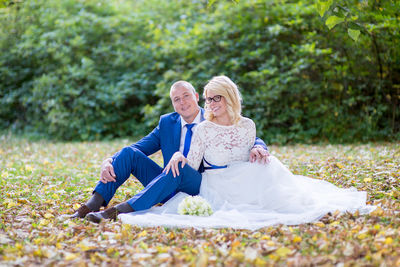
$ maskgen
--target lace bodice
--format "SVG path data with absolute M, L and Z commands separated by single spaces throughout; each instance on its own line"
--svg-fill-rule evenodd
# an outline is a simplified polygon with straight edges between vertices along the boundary
M 204 121 L 198 125 L 193 137 L 189 153 L 187 157 L 189 165 L 195 169 L 199 168 L 200 164 L 204 157 L 210 164 L 221 166 L 237 161 L 249 161 L 250 150 L 253 146 L 255 142 L 256 130 L 254 122 L 250 119 L 242 117 L 238 124 L 229 126 L 219 125 L 209 121 Z M 206 162 L 204 166 L 208 166 Z

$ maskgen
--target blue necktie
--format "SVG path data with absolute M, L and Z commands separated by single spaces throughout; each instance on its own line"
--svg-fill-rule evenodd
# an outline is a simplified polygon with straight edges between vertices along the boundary
M 190 149 L 190 146 L 193 132 L 192 131 L 193 126 L 197 125 L 194 123 L 191 124 L 186 124 L 187 132 L 186 132 L 184 144 L 183 155 L 186 157 Z

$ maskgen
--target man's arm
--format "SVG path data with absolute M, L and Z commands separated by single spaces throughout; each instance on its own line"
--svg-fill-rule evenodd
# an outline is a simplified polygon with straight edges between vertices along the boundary
M 259 161 L 257 162 L 262 163 L 266 164 L 269 163 L 269 159 L 268 157 L 270 156 L 268 148 L 263 140 L 257 137 L 256 137 L 254 146 L 253 147 L 250 152 L 250 162 L 254 162 Z
M 134 143 L 129 147 L 136 149 L 137 149 L 143 153 L 147 156 L 148 156 L 156 152 L 161 149 L 160 140 L 160 133 L 159 124 L 152 132 L 135 143 Z M 120 153 L 120 151 L 116 153 L 111 157 L 113 161 L 114 160 L 116 156 Z
M 156 152 L 160 149 L 160 133 L 159 124 L 153 131 L 146 136 L 141 139 L 137 142 L 131 145 L 132 148 L 137 149 L 146 155 L 150 155 Z M 116 157 L 117 157 L 121 150 L 112 156 L 108 158 L 103 161 L 101 166 L 100 181 L 104 183 L 111 182 L 115 182 L 116 177 L 112 163 Z
M 268 152 L 269 150 L 267 146 L 263 140 L 257 137 L 256 137 L 254 146 L 252 147 L 259 146 L 263 148 Z

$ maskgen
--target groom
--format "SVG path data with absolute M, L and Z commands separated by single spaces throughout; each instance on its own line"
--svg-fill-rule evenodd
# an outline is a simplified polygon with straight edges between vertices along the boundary
M 161 116 L 158 126 L 149 134 L 136 143 L 124 148 L 102 163 L 100 180 L 94 190 L 92 197 L 73 214 L 71 218 L 85 218 L 94 222 L 99 222 L 103 219 L 116 219 L 118 214 L 147 209 L 158 203 L 166 201 L 177 192 L 181 191 L 193 195 L 198 194 L 200 190 L 202 166 L 197 171 L 186 164 L 183 168 L 178 164 L 179 160 L 172 157 L 176 151 L 181 151 L 185 157 L 189 152 L 192 134 L 197 124 L 204 120 L 204 110 L 198 106 L 199 96 L 192 85 L 185 81 L 178 81 L 171 86 L 170 96 L 175 112 Z M 99 213 L 100 206 L 107 206 L 118 188 L 128 179 L 131 173 L 142 183 L 145 188 L 131 199 L 116 206 Z M 257 138 L 255 145 L 251 151 L 250 161 L 262 161 L 267 162 L 268 150 L 264 142 Z M 168 174 L 163 172 L 163 168 L 147 157 L 161 149 L 164 161 L 164 168 L 168 166 L 172 170 Z

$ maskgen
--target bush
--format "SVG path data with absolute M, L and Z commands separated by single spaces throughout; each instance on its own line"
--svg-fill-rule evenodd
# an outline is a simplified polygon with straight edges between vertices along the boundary
M 0 50 L 0 103 L 1 127 L 15 130 L 34 131 L 65 140 L 78 139 L 85 140 L 123 136 L 142 135 L 155 126 L 161 114 L 172 110 L 168 95 L 170 84 L 179 79 L 189 80 L 200 92 L 211 76 L 225 74 L 240 86 L 244 100 L 244 115 L 254 119 L 258 128 L 258 136 L 274 143 L 327 141 L 340 142 L 399 139 L 400 51 L 398 28 L 395 15 L 399 5 L 376 4 L 364 10 L 360 19 L 369 27 L 356 42 L 352 41 L 344 30 L 338 26 L 328 32 L 311 1 L 241 1 L 237 4 L 222 1 L 208 9 L 204 1 L 156 0 L 124 2 L 116 1 L 88 1 L 66 0 L 55 1 L 31 0 L 1 10 Z

